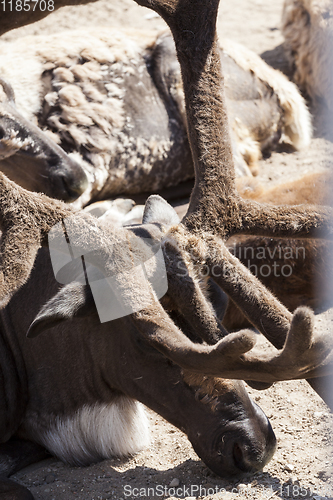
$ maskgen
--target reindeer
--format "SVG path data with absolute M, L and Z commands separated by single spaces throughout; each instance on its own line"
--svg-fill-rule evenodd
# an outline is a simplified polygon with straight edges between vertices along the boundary
M 77 452 L 84 435 L 64 443 L 61 431 L 80 427 L 92 414 L 94 423 L 98 413 L 110 410 L 110 419 L 121 407 L 129 418 L 131 402 L 121 398 L 136 398 L 155 409 L 173 423 L 186 431 L 196 451 L 210 468 L 220 474 L 261 468 L 272 455 L 276 443 L 266 419 L 258 409 L 246 401 L 240 385 L 223 381 L 220 377 L 272 382 L 276 380 L 308 377 L 314 386 L 313 377 L 319 377 L 319 385 L 332 370 L 332 342 L 319 332 L 310 309 L 298 308 L 293 315 L 226 249 L 224 240 L 233 233 L 311 237 L 323 230 L 332 238 L 331 209 L 323 207 L 271 206 L 241 199 L 236 191 L 231 148 L 228 131 L 215 28 L 218 0 L 138 0 L 140 4 L 151 7 L 165 19 L 173 34 L 183 75 L 189 135 L 196 175 L 195 185 L 187 214 L 179 224 L 160 198 L 153 197 L 147 204 L 142 227 L 130 230 L 139 237 L 148 233 L 157 242 L 161 241 L 168 278 L 168 292 L 164 308 L 148 284 L 134 276 L 129 298 L 143 297 L 147 304 L 113 325 L 120 328 L 121 335 L 111 331 L 109 323 L 98 324 L 89 286 L 77 282 L 65 285 L 57 294 L 47 278 L 49 300 L 38 313 L 41 304 L 35 300 L 22 322 L 10 312 L 17 298 L 31 296 L 31 290 L 38 289 L 44 265 L 38 263 L 28 281 L 39 246 L 46 243 L 48 233 L 56 224 L 61 235 L 61 222 L 73 217 L 73 224 L 80 229 L 75 235 L 77 248 L 91 244 L 96 251 L 92 258 L 103 256 L 97 269 L 109 272 L 116 261 L 112 256 L 110 246 L 119 243 L 121 250 L 129 235 L 81 212 L 76 213 L 62 203 L 20 188 L 0 174 L 0 222 L 2 230 L 1 294 L 7 331 L 3 341 L 6 361 L 1 367 L 4 373 L 3 400 L 7 406 L 1 414 L 3 442 L 14 436 L 45 445 L 68 461 L 97 460 L 115 451 L 114 440 L 105 451 L 104 440 L 87 438 L 86 453 Z M 254 342 L 254 334 L 248 330 L 228 335 L 219 322 L 210 303 L 200 287 L 197 270 L 207 265 L 211 275 L 260 331 L 279 349 L 261 357 L 250 352 Z M 75 384 L 70 384 L 82 362 L 76 365 L 71 354 L 84 338 L 82 354 L 96 357 Z M 7 475 L 29 460 L 32 450 L 18 458 L 14 450 L 21 445 L 14 440 L 3 450 L 8 457 Z M 32 338 L 51 326 L 56 329 L 33 340 L 23 338 L 26 330 Z M 212 271 L 215 266 L 222 266 L 225 272 L 217 279 Z M 4 480 L 3 491 L 15 490 L 16 486 Z M 116 252 L 126 262 L 135 255 Z M 111 364 L 106 347 L 111 347 L 115 362 Z M 193 340 L 176 326 L 181 323 Z M 129 368 L 133 363 L 138 371 L 129 375 Z M 106 407 L 118 399 L 118 409 Z M 60 357 L 70 355 L 70 361 L 63 363 Z M 22 394 L 28 398 L 19 409 Z M 127 370 L 118 370 L 119 359 Z M 79 333 L 82 326 L 88 327 L 83 336 Z M 50 403 L 50 386 L 54 387 L 52 401 Z M 154 391 L 155 384 L 160 381 L 164 384 Z M 91 380 L 98 391 L 93 395 Z M 188 270 L 179 277 L 179 268 Z M 221 429 L 221 418 L 228 422 Z M 181 403 L 175 409 L 175 399 Z M 48 351 L 44 342 L 51 343 Z
M 81 166 L 71 158 L 53 141 L 36 126 L 19 113 L 15 106 L 13 88 L 4 80 L 0 78 L 0 170 L 16 182 L 29 190 L 42 192 L 52 197 L 68 201 L 73 201 L 79 197 L 87 187 L 88 181 L 85 173 Z
M 180 70 L 171 34 L 110 28 L 97 28 L 89 30 L 64 32 L 61 37 L 53 35 L 23 37 L 0 46 L 0 72 L 14 87 L 18 108 L 28 119 L 38 121 L 38 126 L 84 167 L 89 179 L 89 187 L 75 205 L 79 208 L 93 201 L 113 197 L 120 194 L 155 193 L 194 177 L 193 164 L 186 132 L 186 117 Z M 309 144 L 312 130 L 310 114 L 296 86 L 283 75 L 270 67 L 258 56 L 244 47 L 228 40 L 222 40 L 220 54 L 226 78 L 226 97 L 237 176 L 258 173 L 258 159 L 276 147 L 282 137 L 286 137 L 293 146 L 300 149 Z M 24 78 L 17 74 L 18 68 L 26 74 Z
M 331 69 L 333 62 L 332 58 L 333 24 L 332 19 L 333 9 L 331 0 L 285 0 L 282 17 L 282 32 L 285 38 L 284 44 L 287 56 L 294 70 L 294 80 L 314 101 L 322 98 L 331 110 L 333 107 L 333 89 Z

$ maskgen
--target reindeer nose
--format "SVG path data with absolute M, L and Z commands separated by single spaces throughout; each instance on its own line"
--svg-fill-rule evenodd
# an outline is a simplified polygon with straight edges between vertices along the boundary
M 263 413 L 261 418 L 258 423 L 258 426 L 250 422 L 231 422 L 226 432 L 218 438 L 213 438 L 212 448 L 202 443 L 192 443 L 195 450 L 209 468 L 216 474 L 222 477 L 226 477 L 234 475 L 239 475 L 243 473 L 252 473 L 261 470 L 271 460 L 276 448 L 276 438 L 269 421 Z
M 68 167 L 68 163 L 61 176 L 58 173 L 61 184 L 62 190 L 62 195 L 61 197 L 64 201 L 69 202 L 76 200 L 86 189 L 88 186 L 88 180 L 85 172 L 81 166 L 75 162 L 71 161 Z
M 63 177 L 63 181 L 65 189 L 67 196 L 65 195 L 64 201 L 74 201 L 85 191 L 88 186 L 88 180 L 86 175 L 84 171 L 80 171 L 70 176 L 70 175 Z
M 245 438 L 235 441 L 232 446 L 232 456 L 236 473 L 239 472 L 254 472 L 262 469 L 271 459 L 276 449 L 276 437 L 268 419 L 266 418 L 261 428 L 262 432 L 262 437 L 254 442 L 250 439 Z
M 262 469 L 269 462 L 273 455 L 276 447 L 276 437 L 269 423 L 268 433 L 266 439 L 265 446 L 260 449 L 260 446 L 257 448 L 247 444 L 246 442 L 241 443 L 237 442 L 234 443 L 232 455 L 236 472 L 254 472 Z

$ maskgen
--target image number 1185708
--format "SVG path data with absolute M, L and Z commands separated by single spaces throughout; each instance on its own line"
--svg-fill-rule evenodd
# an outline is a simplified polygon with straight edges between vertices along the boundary
M 1 0 L 0 5 L 3 12 L 19 12 L 26 11 L 24 12 L 40 10 L 41 12 L 47 11 L 51 12 L 55 9 L 54 0 Z

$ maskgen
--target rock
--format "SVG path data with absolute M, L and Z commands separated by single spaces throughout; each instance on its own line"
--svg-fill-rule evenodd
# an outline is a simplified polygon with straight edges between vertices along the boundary
M 174 480 L 173 478 L 169 485 L 171 487 L 175 487 L 179 486 L 180 482 L 178 478 L 174 478 Z
M 51 474 L 47 474 L 44 481 L 45 481 L 46 484 L 50 484 L 54 482 L 56 480 L 56 476 L 54 474 L 50 473 Z
M 251 489 L 251 485 L 249 484 L 245 484 L 241 483 L 237 485 L 237 490 L 240 491 L 246 489 Z
M 285 464 L 284 469 L 289 472 L 292 472 L 294 469 L 294 465 L 290 464 Z

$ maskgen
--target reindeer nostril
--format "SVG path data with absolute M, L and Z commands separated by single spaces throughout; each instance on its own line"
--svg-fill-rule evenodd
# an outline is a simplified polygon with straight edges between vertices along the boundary
M 244 459 L 243 452 L 241 446 L 237 443 L 235 443 L 233 449 L 233 456 L 234 462 L 237 468 L 241 471 L 246 471 L 247 469 L 244 463 Z

